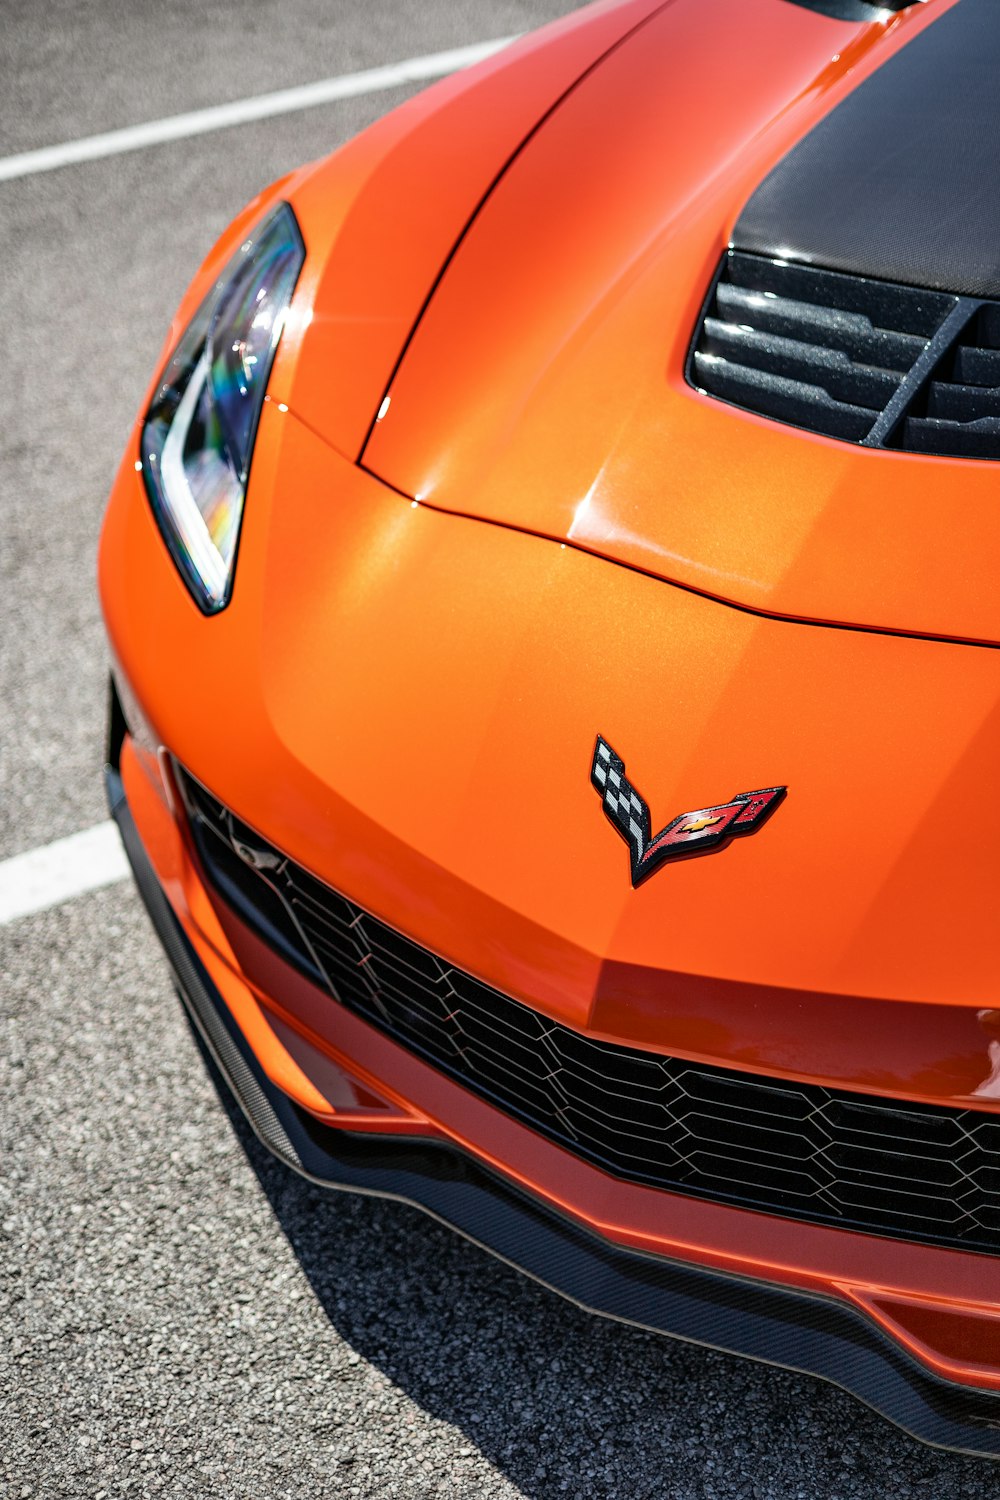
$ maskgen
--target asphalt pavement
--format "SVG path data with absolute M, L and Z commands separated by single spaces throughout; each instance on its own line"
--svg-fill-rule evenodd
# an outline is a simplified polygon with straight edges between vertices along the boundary
M 980 1500 L 1000 1489 L 1000 1469 L 922 1447 L 834 1387 L 589 1317 L 403 1205 L 317 1191 L 268 1159 L 228 1101 L 188 1028 L 136 894 L 120 884 L 0 929 L 0 1496 L 92 1500 L 148 1495 L 310 1500 L 321 1497 L 668 1497 L 672 1500 L 845 1500 L 877 1496 Z M 107 662 L 93 581 L 102 505 L 173 308 L 191 273 L 220 229 L 259 187 L 304 160 L 326 153 L 408 93 L 400 89 L 0 184 L 0 322 L 5 340 L 0 454 L 0 861 L 103 819 L 100 770 Z M 164 0 L 158 5 L 60 0 L 32 8 L 1 0 L 0 18 L 0 156 L 526 29 L 574 7 L 571 0 L 369 0 Z

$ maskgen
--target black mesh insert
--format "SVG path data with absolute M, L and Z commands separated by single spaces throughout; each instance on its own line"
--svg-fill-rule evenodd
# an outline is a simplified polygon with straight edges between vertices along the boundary
M 261 935 L 341 1003 L 454 1079 L 565 1148 L 616 1176 L 655 1187 L 862 1231 L 997 1253 L 1000 1248 L 1000 1117 L 973 1111 L 912 1104 L 745 1074 L 590 1039 L 487 986 L 408 939 L 312 876 L 240 822 L 202 786 L 178 767 L 201 864 L 210 882 Z

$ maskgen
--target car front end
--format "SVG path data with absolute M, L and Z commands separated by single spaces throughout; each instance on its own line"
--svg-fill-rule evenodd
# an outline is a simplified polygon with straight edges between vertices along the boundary
M 107 789 L 139 886 L 190 1014 L 261 1140 L 292 1167 L 326 1186 L 402 1197 L 594 1312 L 832 1379 L 926 1442 L 1000 1455 L 1000 1001 L 997 997 L 1000 816 L 991 788 L 1000 734 L 1000 622 L 990 580 L 1000 544 L 991 464 L 872 443 L 802 419 L 787 371 L 712 390 L 754 310 L 852 331 L 858 287 L 823 281 L 815 314 L 772 246 L 732 247 L 733 223 L 754 184 L 864 79 L 932 33 L 943 5 L 853 18 L 762 0 L 749 24 L 743 0 L 593 6 L 391 115 L 336 156 L 274 185 L 227 231 L 188 291 L 116 482 L 102 535 L 99 582 L 113 660 Z M 915 385 L 963 292 L 930 288 L 912 305 L 882 292 Z M 718 106 L 672 155 L 692 105 L 683 80 L 709 75 Z M 907 380 L 886 358 L 869 381 L 875 431 Z M 669 56 L 674 97 L 638 85 Z M 759 359 L 793 359 L 786 327 Z M 575 150 L 589 163 L 583 187 L 564 171 Z M 960 328 L 988 324 L 981 294 Z M 440 184 L 415 167 L 448 162 Z M 602 147 L 612 108 L 621 138 Z

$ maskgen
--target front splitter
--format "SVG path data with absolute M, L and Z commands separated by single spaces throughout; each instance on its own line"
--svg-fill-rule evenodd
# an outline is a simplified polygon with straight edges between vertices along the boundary
M 1000 1397 L 935 1378 L 861 1313 L 846 1305 L 782 1286 L 724 1274 L 613 1245 L 545 1207 L 457 1148 L 413 1138 L 363 1135 L 326 1126 L 293 1104 L 266 1076 L 173 913 L 143 847 L 116 768 L 105 771 L 108 799 L 142 898 L 165 951 L 186 1008 L 252 1129 L 268 1151 L 308 1180 L 325 1187 L 391 1198 L 416 1206 L 486 1250 L 586 1310 L 724 1352 L 746 1356 L 837 1384 L 921 1441 L 977 1456 L 1000 1458 Z

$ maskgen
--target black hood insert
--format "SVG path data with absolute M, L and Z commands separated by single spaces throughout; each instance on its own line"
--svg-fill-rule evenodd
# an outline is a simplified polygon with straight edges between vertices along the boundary
M 785 155 L 754 192 L 735 226 L 732 243 L 737 249 L 868 277 L 983 298 L 1000 298 L 1000 5 L 997 0 L 959 0 L 859 86 Z

